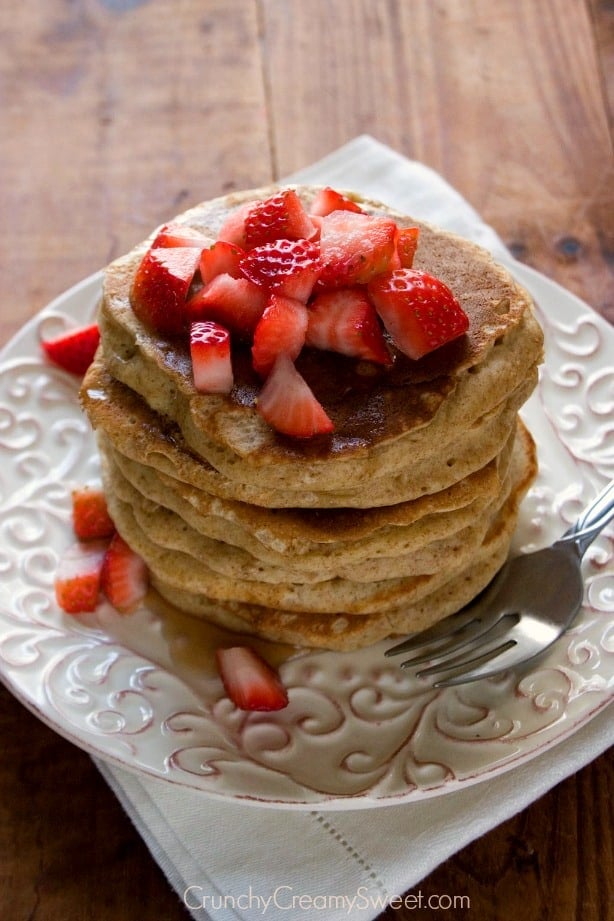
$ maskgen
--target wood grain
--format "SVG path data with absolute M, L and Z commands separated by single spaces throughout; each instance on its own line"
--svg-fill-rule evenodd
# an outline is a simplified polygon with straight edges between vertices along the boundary
M 267 183 L 309 163 L 365 131 L 441 172 L 492 223 L 517 256 L 580 295 L 606 317 L 614 319 L 614 224 L 611 128 L 614 96 L 614 9 L 610 0 L 337 0 L 49 0 L 23 0 L 0 9 L 0 344 L 52 298 L 126 249 L 180 209 L 223 191 Z M 188 915 L 88 757 L 52 732 L 0 687 L 0 918 L 10 921 L 182 921 Z M 412 893 L 469 896 L 471 908 L 455 910 L 388 910 L 387 921 L 450 921 L 603 921 L 612 915 L 612 759 L 606 755 L 442 865 Z

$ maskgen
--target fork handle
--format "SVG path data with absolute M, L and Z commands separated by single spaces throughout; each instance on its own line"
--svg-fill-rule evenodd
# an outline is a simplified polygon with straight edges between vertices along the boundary
M 592 542 L 614 516 L 614 481 L 611 481 L 584 511 L 574 525 L 565 532 L 559 542 L 574 542 L 581 558 Z

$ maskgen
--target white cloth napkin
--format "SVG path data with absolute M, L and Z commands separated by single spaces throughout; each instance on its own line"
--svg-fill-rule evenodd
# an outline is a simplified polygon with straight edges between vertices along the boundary
M 161 781 L 138 776 L 97 761 L 98 767 L 123 805 L 188 912 L 199 921 L 252 921 L 262 918 L 282 918 L 286 921 L 316 917 L 334 921 L 350 918 L 362 921 L 375 918 L 452 854 L 518 812 L 564 779 L 590 762 L 614 743 L 611 708 L 606 709 L 575 734 L 526 764 L 462 790 L 416 803 L 355 811 L 281 811 L 220 800 Z M 316 164 L 293 175 L 288 181 L 323 183 L 360 192 L 469 237 L 509 261 L 509 256 L 498 236 L 442 178 L 423 165 L 404 158 L 368 136 L 362 135 Z M 465 893 L 440 893 L 445 897 L 461 896 Z M 419 891 L 409 908 L 418 907 Z

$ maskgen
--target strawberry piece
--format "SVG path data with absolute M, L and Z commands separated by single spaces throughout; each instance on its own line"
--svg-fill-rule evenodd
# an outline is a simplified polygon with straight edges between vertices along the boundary
M 260 393 L 257 404 L 257 409 L 270 426 L 280 433 L 300 438 L 305 438 L 320 434 L 330 433 L 334 427 L 332 422 L 304 379 L 297 370 L 289 357 L 282 352 L 277 359 Z
M 400 268 L 412 268 L 414 259 L 418 244 L 419 236 L 419 228 L 415 227 L 398 229 L 396 244 L 396 251 L 398 258 Z
M 116 529 L 109 514 L 104 493 L 101 488 L 83 487 L 72 491 L 72 518 L 74 534 L 81 540 L 87 540 L 107 538 L 111 537 Z
M 309 209 L 309 215 L 323 217 L 337 210 L 345 210 L 357 213 L 364 213 L 357 203 L 330 187 L 325 187 L 317 193 Z
M 288 703 L 288 695 L 277 673 L 256 651 L 246 645 L 216 649 L 216 657 L 221 678 L 227 695 L 238 708 L 247 711 L 276 711 L 285 708 Z
M 121 613 L 128 613 L 135 609 L 145 596 L 147 592 L 149 580 L 148 572 L 145 562 L 136 552 L 132 550 L 119 534 L 115 533 L 104 556 L 101 577 L 101 588 L 108 601 Z
M 395 249 L 395 242 L 397 229 L 394 221 L 388 218 L 359 214 L 349 211 L 334 211 L 322 219 L 320 240 L 321 258 L 324 267 L 320 277 L 321 284 L 332 286 L 348 286 L 356 284 L 365 284 L 377 275 L 387 270 Z
M 76 375 L 82 376 L 91 364 L 98 346 L 100 338 L 98 324 L 92 324 L 60 335 L 51 340 L 43 341 L 41 345 L 47 356 L 53 363 L 65 370 Z
M 392 361 L 375 309 L 362 288 L 341 288 L 325 292 L 317 296 L 309 307 L 306 344 L 317 348 L 339 352 L 346 355 L 387 365 L 391 365 Z
M 241 273 L 253 282 L 274 292 L 303 302 L 307 301 L 320 274 L 321 266 L 318 245 L 305 240 L 291 240 L 281 239 L 255 248 L 245 254 L 240 264 Z
M 245 277 L 235 278 L 225 273 L 216 276 L 189 300 L 187 306 L 188 313 L 192 322 L 200 320 L 214 320 L 237 334 L 245 336 L 252 334 L 267 304 L 268 294 L 259 286 Z
M 308 317 L 307 309 L 302 302 L 289 298 L 273 294 L 255 330 L 252 351 L 253 368 L 262 376 L 266 376 L 271 370 L 278 356 L 284 352 L 292 361 L 298 356 L 304 344 Z
M 228 330 L 214 321 L 199 321 L 191 324 L 190 335 L 190 349 L 195 387 L 199 393 L 229 393 L 233 385 L 233 373 L 231 361 L 230 334 Z
M 367 288 L 377 311 L 397 347 L 411 358 L 416 359 L 466 333 L 470 321 L 449 288 L 439 279 L 426 273 L 411 269 L 399 269 L 376 278 Z
M 245 220 L 250 210 L 253 206 L 253 202 L 247 202 L 230 212 L 225 219 L 218 233 L 217 239 L 223 241 L 245 248 L 246 240 Z
M 103 563 L 108 542 L 91 541 L 86 544 L 77 543 L 68 548 L 61 556 L 55 576 L 55 594 L 58 605 L 65 613 L 76 614 L 94 611 L 98 604 Z
M 209 248 L 203 249 L 200 259 L 200 272 L 203 283 L 207 284 L 215 277 L 220 274 L 228 274 L 235 278 L 240 276 L 239 264 L 241 258 L 244 254 L 244 250 L 234 244 L 219 240 Z
M 146 325 L 162 335 L 170 337 L 182 335 L 185 331 L 187 324 L 185 304 L 187 295 L 199 262 L 201 249 L 194 247 L 181 247 L 154 247 L 147 251 L 136 272 L 130 294 L 132 308 L 137 317 Z
M 186 225 L 175 222 L 171 222 L 159 228 L 150 247 L 151 249 L 173 247 L 197 247 L 201 249 L 211 244 L 211 239 L 199 231 Z
M 279 239 L 295 240 L 312 238 L 315 229 L 295 190 L 289 189 L 277 193 L 262 201 L 256 202 L 249 210 L 245 218 L 245 245 L 248 250 Z

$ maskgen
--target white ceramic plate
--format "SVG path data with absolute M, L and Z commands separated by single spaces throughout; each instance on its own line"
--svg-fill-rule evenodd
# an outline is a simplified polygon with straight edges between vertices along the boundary
M 286 808 L 366 808 L 442 794 L 514 767 L 571 734 L 609 703 L 614 683 L 614 557 L 611 541 L 603 534 L 586 555 L 586 603 L 573 629 L 536 664 L 522 671 L 455 689 L 434 691 L 382 657 L 386 643 L 355 654 L 310 653 L 285 661 L 280 668 L 291 698 L 288 708 L 274 715 L 240 713 L 226 699 L 213 669 L 198 666 L 198 629 L 145 608 L 126 619 L 104 604 L 96 615 L 69 618 L 54 603 L 53 581 L 58 555 L 73 539 L 70 524 L 70 490 L 99 475 L 91 430 L 78 405 L 76 380 L 43 361 L 39 341 L 92 318 L 100 288 L 100 275 L 93 276 L 61 296 L 25 327 L 0 355 L 0 675 L 13 694 L 50 726 L 82 748 L 123 767 L 226 798 Z M 579 300 L 528 268 L 514 262 L 511 269 L 536 298 L 547 339 L 547 358 L 539 388 L 523 413 L 539 445 L 540 477 L 523 505 L 517 543 L 522 550 L 544 545 L 559 535 L 614 473 L 613 383 L 614 331 Z

